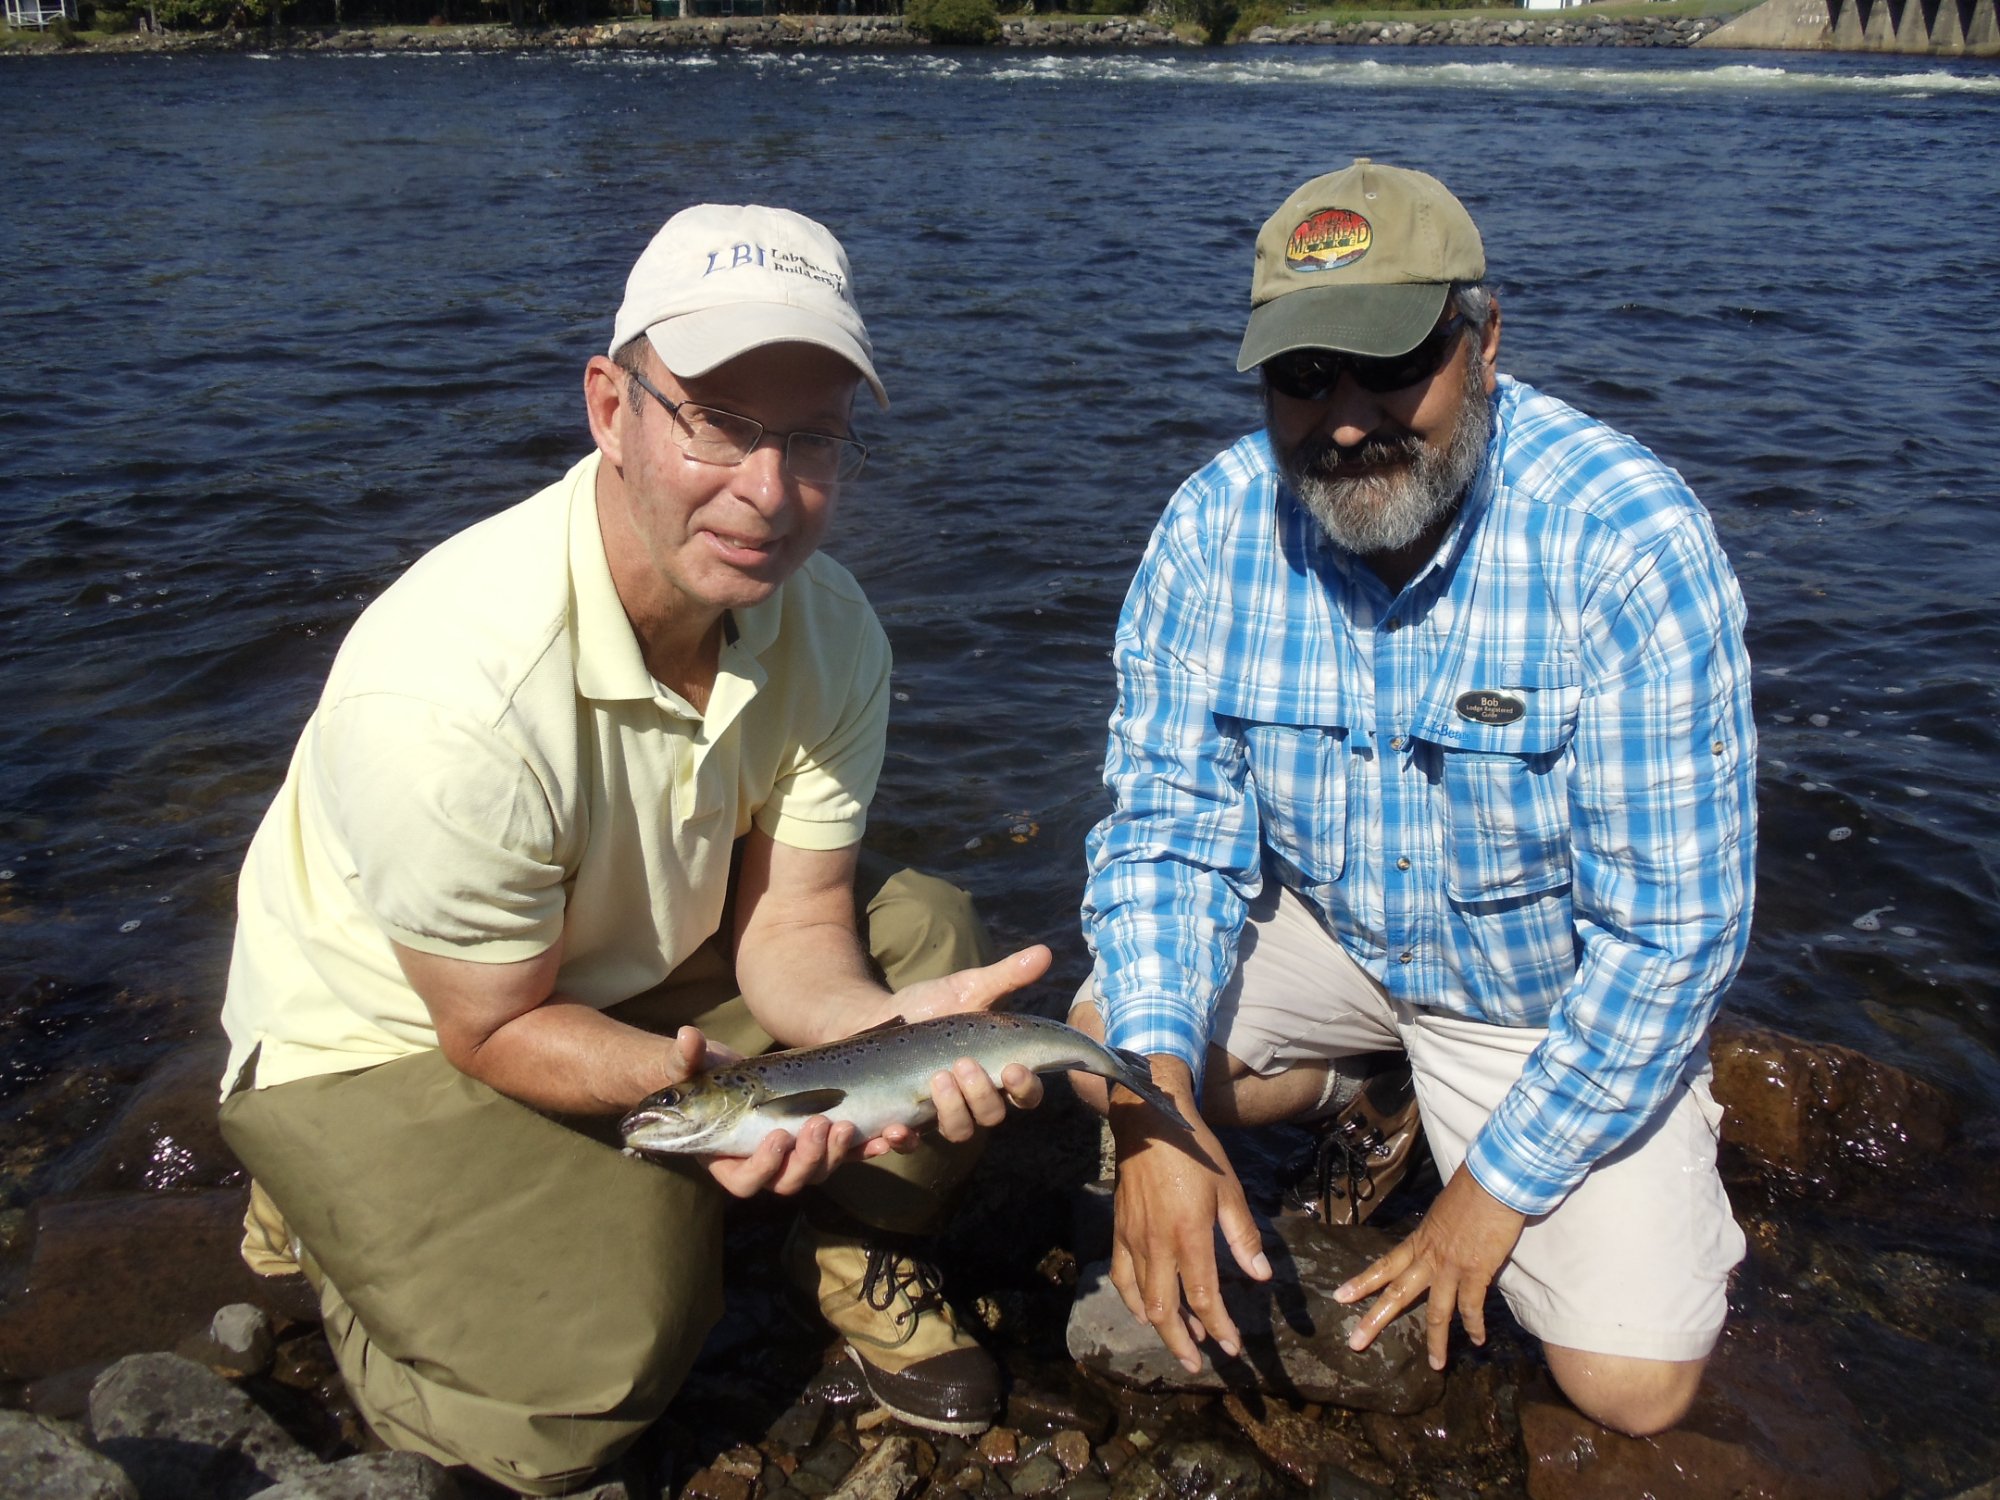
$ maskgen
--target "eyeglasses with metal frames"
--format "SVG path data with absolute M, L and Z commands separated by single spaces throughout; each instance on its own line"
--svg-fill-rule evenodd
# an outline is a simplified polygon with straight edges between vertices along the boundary
M 1326 399 L 1336 387 L 1344 371 L 1351 374 L 1361 389 L 1377 395 L 1407 388 L 1433 376 L 1444 364 L 1466 319 L 1456 313 L 1411 350 L 1401 355 L 1375 357 L 1317 348 L 1292 350 L 1266 361 L 1260 367 L 1270 387 L 1278 393 L 1297 400 L 1318 401 Z
M 694 461 L 725 467 L 739 465 L 768 437 L 781 443 L 784 470 L 803 483 L 822 485 L 853 479 L 862 471 L 868 451 L 865 445 L 852 439 L 803 429 L 784 433 L 773 432 L 754 419 L 690 401 L 677 402 L 663 394 L 644 374 L 627 370 L 629 377 L 670 412 L 678 429 L 677 444 Z

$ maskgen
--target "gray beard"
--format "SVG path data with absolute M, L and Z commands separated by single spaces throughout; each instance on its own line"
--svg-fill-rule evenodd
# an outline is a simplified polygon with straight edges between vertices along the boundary
M 1349 552 L 1363 556 L 1394 552 L 1411 545 L 1454 511 L 1477 473 L 1492 432 L 1492 402 L 1484 386 L 1481 362 L 1468 359 L 1460 414 L 1451 442 L 1439 451 L 1415 435 L 1369 440 L 1344 455 L 1324 436 L 1310 437 L 1291 450 L 1277 454 L 1278 467 L 1287 485 L 1332 541 Z M 1398 467 L 1359 478 L 1339 478 L 1329 471 L 1343 457 L 1373 463 L 1401 461 Z

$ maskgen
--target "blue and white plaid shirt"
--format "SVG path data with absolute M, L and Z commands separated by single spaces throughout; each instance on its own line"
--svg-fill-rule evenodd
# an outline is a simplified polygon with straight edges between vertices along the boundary
M 1523 384 L 1501 377 L 1485 464 L 1435 558 L 1393 598 L 1369 567 L 1332 544 L 1279 482 L 1266 433 L 1246 436 L 1181 486 L 1159 525 L 1130 591 L 1115 640 L 1118 687 L 1105 769 L 1114 809 L 1091 833 L 1083 915 L 1114 1046 L 1181 1058 L 1200 1074 L 1216 997 L 1233 971 L 1247 904 L 1269 875 L 1299 893 L 1368 972 L 1407 1003 L 1489 1023 L 1550 1029 L 1470 1149 L 1467 1166 L 1487 1191 L 1523 1213 L 1544 1213 L 1654 1114 L 1689 1069 L 1747 942 L 1753 883 L 1755 738 L 1740 594 L 1705 511 L 1675 473 L 1634 441 Z

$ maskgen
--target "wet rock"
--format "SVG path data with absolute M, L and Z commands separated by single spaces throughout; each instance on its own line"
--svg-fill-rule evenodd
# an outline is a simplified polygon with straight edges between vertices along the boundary
M 1453 1363 L 1442 1400 L 1419 1413 L 1398 1416 L 1382 1413 L 1365 1413 L 1361 1423 L 1371 1446 L 1393 1469 L 1434 1469 L 1442 1465 L 1462 1466 L 1479 1458 L 1513 1454 L 1516 1445 L 1518 1394 L 1515 1375 L 1504 1368 L 1462 1356 Z M 1542 1380 L 1540 1358 L 1535 1356 L 1527 1380 Z
M 247 1176 L 221 1137 L 217 1116 L 220 1081 L 226 1062 L 227 1046 L 219 1041 L 189 1045 L 174 1052 L 147 1074 L 111 1122 L 84 1142 L 62 1165 L 57 1175 L 57 1190 L 66 1194 L 209 1189 L 245 1185 Z
M 1105 1474 L 1115 1478 L 1118 1473 L 1131 1462 L 1138 1452 L 1137 1446 L 1126 1437 L 1119 1436 L 1104 1444 L 1096 1452 L 1096 1462 Z
M 752 1479 L 711 1465 L 694 1473 L 686 1482 L 681 1491 L 682 1500 L 753 1500 L 755 1486 Z
M 1393 1237 L 1365 1228 L 1329 1232 L 1302 1218 L 1280 1217 L 1266 1225 L 1263 1244 L 1276 1272 L 1271 1283 L 1249 1282 L 1226 1257 L 1221 1266 L 1222 1294 L 1243 1338 L 1243 1357 L 1217 1365 L 1214 1346 L 1204 1346 L 1202 1370 L 1190 1376 L 1166 1350 L 1151 1327 L 1133 1317 L 1109 1281 L 1107 1261 L 1094 1264 L 1083 1273 L 1068 1329 L 1068 1350 L 1088 1371 L 1150 1389 L 1259 1391 L 1298 1403 L 1315 1401 L 1368 1410 L 1412 1412 L 1433 1404 L 1444 1391 L 1443 1375 L 1428 1368 L 1421 1317 L 1406 1316 L 1393 1322 L 1364 1352 L 1352 1352 L 1345 1342 L 1366 1308 L 1343 1306 L 1333 1300 L 1332 1291 L 1394 1245 Z
M 1034 1496 L 1048 1493 L 1063 1484 L 1067 1475 L 1061 1463 L 1050 1452 L 1042 1452 L 1019 1464 L 1008 1477 L 1008 1488 L 1017 1496 Z
M 1010 1465 L 1017 1461 L 1019 1454 L 1019 1438 L 1016 1432 L 1004 1426 L 995 1426 L 980 1436 L 976 1449 L 981 1459 L 987 1464 L 999 1466 Z
M 856 1465 L 832 1494 L 829 1500 L 907 1500 L 924 1482 L 927 1467 L 922 1443 L 913 1438 L 893 1434 L 887 1437 Z
M 100 1379 L 91 1394 L 90 1421 L 95 1446 L 124 1470 L 148 1500 L 240 1500 L 288 1480 L 306 1478 L 321 1469 L 317 1461 L 245 1395 L 208 1368 L 174 1354 L 139 1354 L 117 1361 Z
M 324 1467 L 309 1476 L 289 1480 L 259 1493 L 258 1500 L 457 1500 L 460 1490 L 450 1473 L 440 1464 L 418 1454 L 385 1452 L 357 1456 Z
M 1384 1485 L 1375 1483 L 1350 1472 L 1331 1467 L 1323 1470 L 1312 1488 L 1311 1500 L 1393 1500 L 1393 1491 Z
M 9 1500 L 138 1500 L 138 1491 L 122 1469 L 55 1424 L 27 1413 L 0 1410 L 0 1474 Z
M 819 1479 L 828 1487 L 818 1492 L 824 1494 L 846 1477 L 859 1459 L 859 1453 L 853 1446 L 838 1436 L 829 1436 L 802 1457 L 798 1469 L 792 1477 L 793 1487 L 801 1487 L 801 1480 Z
M 802 1401 L 820 1404 L 823 1408 L 842 1409 L 870 1401 L 864 1382 L 851 1362 L 844 1360 L 837 1364 L 826 1366 L 811 1378 L 802 1394 Z
M 0 1312 L 0 1377 L 28 1379 L 134 1352 L 169 1349 L 206 1326 L 219 1306 L 246 1301 L 279 1312 L 291 1307 L 288 1288 L 252 1275 L 238 1256 L 246 1189 L 223 1189 L 200 1192 L 127 1194 L 37 1205 L 34 1249 L 18 1292 Z
M 1010 1362 L 1012 1378 L 1002 1425 L 1022 1433 L 1050 1433 L 1072 1428 L 1094 1443 L 1108 1437 L 1116 1423 L 1116 1411 L 1104 1395 L 1079 1375 L 1072 1366 L 1035 1365 L 1030 1367 Z
M 1070 1429 L 1056 1432 L 1051 1443 L 1050 1451 L 1068 1475 L 1076 1475 L 1088 1467 L 1092 1460 L 1092 1446 L 1089 1438 L 1081 1431 Z
M 1111 1500 L 1279 1500 L 1284 1486 L 1251 1453 L 1221 1442 L 1201 1440 L 1175 1440 L 1162 1443 L 1140 1455 L 1121 1472 L 1112 1486 Z
M 802 1401 L 788 1408 L 769 1429 L 768 1437 L 773 1442 L 794 1450 L 803 1450 L 810 1447 L 819 1437 L 824 1427 L 827 1408 L 822 1401 Z
M 1943 1092 L 1905 1072 L 1842 1046 L 1806 1042 L 1773 1030 L 1726 1022 L 1717 1026 L 1711 1045 L 1714 1096 L 1725 1108 L 1723 1169 L 1731 1181 L 1755 1181 L 1783 1190 L 1820 1193 L 1846 1187 L 1875 1172 L 1905 1168 L 1941 1154 L 1956 1128 L 1955 1109 Z
M 87 1419 L 89 1392 L 111 1361 L 94 1361 L 30 1381 L 22 1386 L 19 1404 L 29 1413 L 57 1420 L 82 1422 Z
M 1702 1391 L 1686 1419 L 1671 1431 L 1646 1439 L 1627 1438 L 1589 1421 L 1546 1385 L 1522 1398 L 1521 1416 L 1530 1500 L 1591 1500 L 1610 1495 L 1650 1495 L 1656 1500 L 1709 1500 L 1716 1496 L 1756 1496 L 1760 1500 L 1878 1500 L 1896 1489 L 1895 1477 L 1855 1440 L 1864 1427 L 1852 1405 L 1794 1354 L 1784 1357 L 1727 1334 L 1707 1372 Z
M 234 1378 L 266 1373 L 271 1369 L 277 1346 L 270 1316 L 265 1310 L 248 1303 L 234 1303 L 217 1311 L 205 1332 L 184 1341 L 175 1351 Z
M 1223 1402 L 1225 1412 L 1235 1421 L 1270 1466 L 1312 1488 L 1324 1476 L 1343 1472 L 1388 1484 L 1394 1475 L 1356 1438 L 1339 1425 L 1322 1419 L 1316 1406 L 1302 1411 L 1256 1395 L 1247 1399 L 1231 1393 Z

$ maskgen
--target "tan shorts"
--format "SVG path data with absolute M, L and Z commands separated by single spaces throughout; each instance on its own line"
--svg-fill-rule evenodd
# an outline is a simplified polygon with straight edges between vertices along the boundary
M 1529 1221 L 1497 1284 L 1519 1323 L 1548 1344 L 1592 1352 L 1673 1361 L 1699 1359 L 1710 1351 L 1727 1317 L 1727 1278 L 1746 1250 L 1715 1166 L 1721 1110 L 1712 1097 L 1705 1063 L 1646 1129 L 1594 1167 L 1557 1209 Z M 1416 1009 L 1393 998 L 1349 956 L 1300 898 L 1272 882 L 1251 909 L 1234 978 L 1218 1001 L 1213 1044 L 1265 1077 L 1301 1063 L 1387 1050 L 1403 1050 L 1410 1058 L 1426 1138 L 1442 1176 L 1448 1178 L 1547 1032 L 1539 1028 L 1501 1027 Z M 1098 1003 L 1088 980 L 1078 1001 Z

